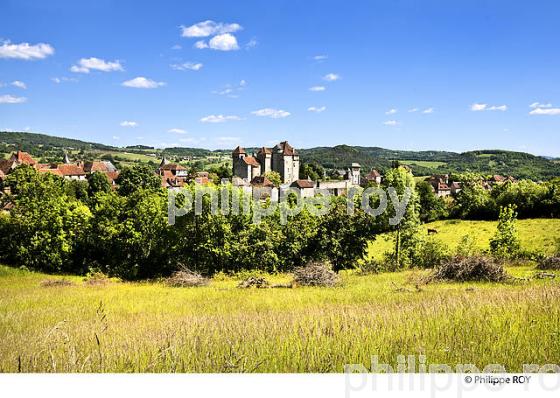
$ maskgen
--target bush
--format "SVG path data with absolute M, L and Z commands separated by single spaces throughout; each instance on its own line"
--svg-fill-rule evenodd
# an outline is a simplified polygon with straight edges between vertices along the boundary
M 41 280 L 40 286 L 43 287 L 54 287 L 69 286 L 73 286 L 76 284 L 75 283 L 69 280 L 65 279 L 47 279 L 42 281 Z
M 552 256 L 554 257 L 550 257 L 542 259 L 537 265 L 537 269 L 544 270 L 560 270 L 560 256 Z
M 204 286 L 208 284 L 209 280 L 201 275 L 195 272 L 189 270 L 185 268 L 183 268 L 174 273 L 170 277 L 165 279 L 165 283 L 169 286 L 174 287 L 193 287 Z
M 447 246 L 442 242 L 433 238 L 428 238 L 420 244 L 418 250 L 414 254 L 413 261 L 414 261 L 413 265 L 422 268 L 430 268 L 437 267 L 445 261 L 449 259 L 449 254 Z
M 357 270 L 358 273 L 362 275 L 378 274 L 379 273 L 387 270 L 387 268 L 386 264 L 374 259 L 370 259 L 358 265 Z
M 455 257 L 447 261 L 434 270 L 429 279 L 439 281 L 456 281 L 460 282 L 471 281 L 482 281 L 499 282 L 507 280 L 508 277 L 502 265 L 498 263 L 492 258 L 480 256 L 473 256 L 471 257 Z
M 294 270 L 294 284 L 301 286 L 317 286 L 332 287 L 339 283 L 339 277 L 335 272 L 331 270 L 330 265 L 319 262 L 311 262 L 303 267 L 299 267 Z
M 237 287 L 240 288 L 267 288 L 270 286 L 268 281 L 265 278 L 261 277 L 252 276 L 240 282 Z

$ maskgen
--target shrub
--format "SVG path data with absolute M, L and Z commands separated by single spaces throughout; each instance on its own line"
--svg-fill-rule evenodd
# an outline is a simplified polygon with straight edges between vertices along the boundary
M 75 283 L 69 280 L 65 279 L 47 279 L 42 281 L 41 280 L 40 286 L 43 287 L 56 287 L 69 286 L 73 286 L 76 284 Z
M 422 268 L 430 268 L 437 267 L 449 258 L 449 254 L 447 246 L 442 242 L 433 238 L 428 238 L 420 244 L 418 250 L 414 254 L 414 266 Z
M 471 235 L 464 235 L 461 239 L 457 248 L 457 256 L 464 257 L 475 256 L 477 252 L 476 239 Z
M 294 270 L 294 284 L 302 286 L 319 286 L 332 287 L 339 283 L 339 277 L 335 272 L 331 270 L 330 265 L 319 262 L 311 262 L 303 267 L 299 267 Z
M 169 286 L 174 287 L 193 287 L 204 286 L 208 284 L 209 280 L 201 275 L 195 272 L 191 271 L 186 268 L 182 268 L 174 273 L 170 277 L 165 279 L 165 283 Z
M 92 286 L 101 286 L 110 283 L 110 279 L 103 273 L 99 271 L 90 271 L 86 276 L 84 279 L 84 283 L 87 285 Z
M 358 263 L 357 271 L 359 274 L 364 275 L 377 274 L 387 270 L 387 265 L 375 259 L 371 259 L 359 264 Z
M 560 256 L 552 256 L 554 257 L 549 257 L 545 258 L 538 262 L 537 267 L 537 269 L 544 270 L 560 270 Z
M 270 286 L 268 281 L 265 278 L 261 277 L 252 276 L 240 282 L 237 287 L 240 288 L 267 288 Z
M 488 257 L 478 256 L 470 257 L 455 257 L 445 262 L 434 270 L 429 279 L 439 281 L 457 281 L 461 282 L 468 281 L 483 281 L 498 282 L 505 281 L 508 277 L 504 269 L 502 264 L 497 263 L 494 259 Z

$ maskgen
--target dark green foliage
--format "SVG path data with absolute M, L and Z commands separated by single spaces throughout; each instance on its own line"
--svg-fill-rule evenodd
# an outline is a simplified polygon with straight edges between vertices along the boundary
M 121 171 L 116 181 L 119 187 L 118 190 L 119 194 L 125 196 L 130 194 L 140 189 L 145 189 L 155 191 L 159 190 L 161 187 L 161 180 L 159 176 L 154 173 L 153 169 L 148 166 L 142 165 L 134 165 L 136 166 L 126 168 Z
M 99 193 L 109 193 L 111 190 L 111 185 L 107 177 L 104 173 L 98 172 L 94 172 L 89 176 L 88 183 L 88 193 L 91 197 Z
M 426 181 L 422 181 L 416 185 L 416 190 L 418 195 L 419 205 L 419 217 L 422 222 L 430 222 L 446 218 L 449 214 L 445 202 L 442 198 L 438 198 L 434 192 L 431 185 Z

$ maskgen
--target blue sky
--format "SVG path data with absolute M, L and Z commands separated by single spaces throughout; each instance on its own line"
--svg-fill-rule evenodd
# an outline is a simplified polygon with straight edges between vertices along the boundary
M 98 0 L 94 2 L 0 0 L 0 129 L 27 130 L 122 146 L 134 144 L 220 148 L 269 145 L 285 138 L 298 147 L 345 144 L 415 150 L 432 149 L 461 151 L 485 148 L 520 150 L 543 155 L 560 156 L 560 53 L 558 49 L 560 4 L 556 1 L 273 1 L 118 1 Z

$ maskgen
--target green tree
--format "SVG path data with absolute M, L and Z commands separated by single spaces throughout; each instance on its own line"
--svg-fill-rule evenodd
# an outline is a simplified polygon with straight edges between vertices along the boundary
M 416 191 L 418 195 L 419 205 L 419 214 L 421 222 L 429 222 L 448 217 L 448 212 L 444 200 L 436 196 L 430 184 L 426 181 L 422 181 L 416 185 Z
M 500 208 L 500 212 L 496 234 L 494 236 L 490 241 L 490 250 L 493 255 L 499 258 L 506 259 L 514 257 L 520 251 L 520 243 L 516 223 L 517 214 L 513 205 L 508 205 L 508 206 Z
M 389 255 L 388 259 L 396 270 L 413 266 L 415 261 L 415 257 L 419 252 L 423 243 L 423 235 L 420 228 L 418 197 L 415 190 L 415 184 L 413 175 L 404 167 L 399 166 L 388 171 L 385 176 L 383 184 L 387 189 L 393 188 L 401 202 L 408 191 L 410 196 L 403 216 L 399 223 L 395 226 L 390 228 L 395 230 L 395 244 L 394 249 Z M 389 207 L 385 217 L 393 217 L 396 213 L 396 209 Z
M 118 192 L 119 194 L 124 196 L 129 195 L 140 189 L 146 189 L 156 191 L 161 188 L 161 179 L 149 166 L 141 165 L 135 165 L 132 167 L 127 167 L 121 171 L 116 181 L 119 187 Z
M 105 174 L 100 172 L 94 172 L 89 176 L 88 181 L 89 184 L 88 189 L 89 196 L 93 196 L 98 193 L 107 193 L 111 191 L 111 184 Z
M 280 174 L 278 172 L 274 171 L 270 171 L 264 174 L 264 176 L 270 180 L 275 186 L 275 187 L 279 187 L 282 183 L 282 179 Z

